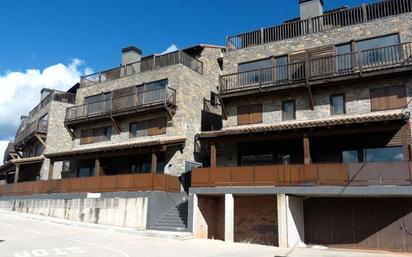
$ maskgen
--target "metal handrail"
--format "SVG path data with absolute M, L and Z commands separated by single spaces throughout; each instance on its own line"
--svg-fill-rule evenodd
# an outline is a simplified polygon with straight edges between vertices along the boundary
M 85 104 L 74 106 L 67 108 L 66 113 L 66 121 L 74 120 L 87 117 L 96 116 L 120 112 L 128 110 L 132 108 L 139 108 L 156 104 L 176 104 L 176 90 L 168 86 L 164 88 L 160 89 L 155 89 L 138 92 L 108 99 L 99 101 L 93 103 Z
M 232 36 L 228 36 L 226 41 L 228 50 L 235 50 L 263 44 L 269 43 L 325 31 L 332 29 L 359 24 L 386 17 L 412 12 L 412 0 L 385 0 L 377 3 L 373 3 L 352 8 L 338 10 L 326 13 L 320 16 L 286 23 L 280 25 L 249 32 L 242 33 Z
M 324 77 L 337 76 L 343 76 L 366 71 L 372 71 L 375 69 L 381 69 L 388 66 L 395 67 L 406 65 L 412 65 L 412 42 L 407 42 L 398 44 L 344 54 L 312 58 L 308 58 L 300 62 L 292 62 L 286 65 L 272 66 L 264 68 L 247 71 L 228 74 L 220 76 L 220 91 L 221 93 L 244 88 L 268 85 L 282 85 L 293 82 L 317 79 Z
M 170 66 L 177 64 L 181 64 L 201 74 L 203 73 L 203 62 L 193 57 L 182 51 L 173 52 L 161 55 L 156 55 L 145 57 L 140 61 L 135 62 L 131 63 L 107 70 L 91 74 L 81 77 L 81 87 L 85 87 L 90 86 L 109 80 L 114 80 L 144 72 L 151 71 L 165 67 Z

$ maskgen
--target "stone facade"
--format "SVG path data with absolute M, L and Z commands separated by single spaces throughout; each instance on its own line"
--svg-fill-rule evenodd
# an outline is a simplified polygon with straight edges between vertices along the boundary
M 293 38 L 281 41 L 246 48 L 233 51 L 229 51 L 224 54 L 224 74 L 236 73 L 238 70 L 238 64 L 251 61 L 268 58 L 274 56 L 280 56 L 307 49 L 331 44 L 336 45 L 349 42 L 352 40 L 361 40 L 385 35 L 398 33 L 402 42 L 408 42 L 412 41 L 412 13 L 407 13 L 360 24 L 308 35 Z
M 164 137 L 173 136 L 183 136 L 187 138 L 185 146 L 182 151 L 170 151 L 166 152 L 166 159 L 169 160 L 166 164 L 165 173 L 168 174 L 178 175 L 184 173 L 184 161 L 194 161 L 194 139 L 196 134 L 200 132 L 201 128 L 201 113 L 203 105 L 203 99 L 209 96 L 211 91 L 217 91 L 220 69 L 217 60 L 221 55 L 223 49 L 215 47 L 205 47 L 201 52 L 198 59 L 203 62 L 203 73 L 201 74 L 181 64 L 165 67 L 157 70 L 137 74 L 111 81 L 107 81 L 88 87 L 80 88 L 77 93 L 76 105 L 83 104 L 86 97 L 123 88 L 161 80 L 168 79 L 168 86 L 176 90 L 176 102 L 177 108 L 172 120 L 168 120 L 166 134 L 157 136 L 142 137 L 130 138 L 130 123 L 140 120 L 144 120 L 159 117 L 165 117 L 166 113 L 160 112 L 149 114 L 139 114 L 132 117 L 119 120 L 119 126 L 121 129 L 121 133 L 114 132 L 110 141 L 88 144 L 80 144 L 80 138 L 81 130 L 95 127 L 112 126 L 111 121 L 95 122 L 77 127 L 74 130 L 75 139 L 72 144 L 72 149 L 87 148 L 120 143 L 142 141 Z

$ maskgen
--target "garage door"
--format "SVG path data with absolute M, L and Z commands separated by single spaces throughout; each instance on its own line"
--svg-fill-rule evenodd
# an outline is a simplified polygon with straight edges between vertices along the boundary
M 404 252 L 412 252 L 412 199 L 406 198 L 311 198 L 304 201 L 305 233 L 305 240 L 307 244 L 317 244 L 335 247 L 386 250 Z
M 273 196 L 272 197 L 260 196 L 238 196 L 234 198 L 234 238 L 235 242 L 244 242 L 278 246 L 277 208 L 277 198 Z

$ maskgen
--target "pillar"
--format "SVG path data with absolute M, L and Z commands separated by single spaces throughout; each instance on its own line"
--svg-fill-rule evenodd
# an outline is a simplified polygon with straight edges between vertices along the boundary
M 48 180 L 52 180 L 53 179 L 54 163 L 51 159 L 50 162 L 49 167 Z
M 100 176 L 101 174 L 101 166 L 100 161 L 97 157 L 95 160 L 94 175 L 95 176 Z
M 153 152 L 151 156 L 151 171 L 152 173 L 156 173 L 157 171 L 157 156 L 155 152 Z
M 408 130 L 407 126 L 411 126 L 410 125 L 408 121 L 403 127 L 402 125 L 401 132 L 401 136 L 402 146 L 403 150 L 404 160 L 410 160 L 409 144 L 408 135 Z
M 277 196 L 278 202 L 278 225 L 279 247 L 284 248 L 291 248 L 299 246 L 304 246 L 304 214 L 303 199 L 301 198 L 290 196 L 284 194 L 280 194 Z
M 226 242 L 233 242 L 234 240 L 234 198 L 232 194 L 225 194 L 225 218 L 224 227 L 225 225 L 224 232 L 224 238 Z
M 309 138 L 305 135 L 303 138 L 304 155 L 304 163 L 306 164 L 310 164 L 311 162 L 310 147 Z
M 211 147 L 210 150 L 210 166 L 211 168 L 215 168 L 216 166 L 217 159 L 216 154 L 216 146 L 213 142 L 210 147 Z
M 18 165 L 16 165 L 15 172 L 14 183 L 17 183 L 18 181 L 19 176 L 20 166 Z

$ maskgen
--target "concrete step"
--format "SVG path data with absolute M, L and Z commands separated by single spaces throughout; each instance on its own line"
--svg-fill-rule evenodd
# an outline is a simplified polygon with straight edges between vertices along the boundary
M 172 223 L 161 221 L 154 223 L 153 226 L 158 226 L 171 227 L 186 228 L 186 224 L 182 222 L 174 222 Z
M 176 227 L 162 226 L 158 225 L 160 226 L 152 226 L 151 230 L 169 231 L 176 232 L 186 232 L 187 230 L 187 228 L 185 227 Z

